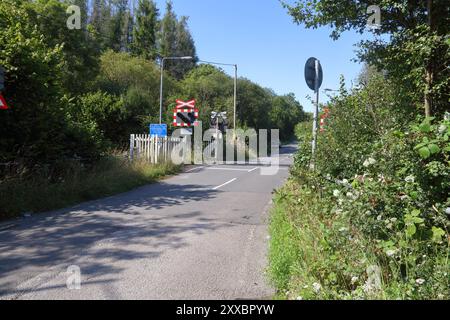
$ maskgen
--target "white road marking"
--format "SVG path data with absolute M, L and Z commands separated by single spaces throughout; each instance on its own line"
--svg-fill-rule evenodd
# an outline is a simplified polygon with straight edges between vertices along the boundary
M 235 181 L 236 180 L 238 179 L 236 178 L 234 178 L 229 181 L 223 184 L 213 188 L 212 190 L 216 190 Z
M 189 170 L 185 171 L 186 173 L 191 172 L 195 170 L 203 168 L 204 167 L 196 167 L 194 168 L 193 168 Z
M 212 167 L 208 167 L 205 169 L 210 170 L 216 170 L 233 171 L 248 171 L 248 169 L 244 169 L 228 168 Z
M 247 171 L 249 172 L 249 173 L 254 171 L 258 169 L 258 167 L 256 167 Z

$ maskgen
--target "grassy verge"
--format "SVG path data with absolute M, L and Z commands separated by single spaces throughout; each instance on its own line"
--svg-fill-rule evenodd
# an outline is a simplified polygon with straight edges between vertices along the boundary
M 26 177 L 16 177 L 0 180 L 0 220 L 11 218 L 27 212 L 40 212 L 67 207 L 79 203 L 128 191 L 136 187 L 157 181 L 161 177 L 178 171 L 179 167 L 170 164 L 152 165 L 145 162 L 136 162 L 130 163 L 126 160 L 118 157 L 109 157 L 102 160 L 90 169 L 84 169 L 78 165 L 65 168 L 65 172 L 55 181 L 51 181 L 44 173 L 30 175 Z
M 336 209 L 336 199 L 329 195 L 326 188 L 313 188 L 298 178 L 293 177 L 275 196 L 270 225 L 269 275 L 278 292 L 276 299 L 449 299 L 449 262 L 448 249 L 439 250 L 437 245 L 430 244 L 423 248 L 413 243 L 408 244 L 407 251 L 416 253 L 403 256 L 401 252 L 389 256 L 379 247 L 382 243 L 362 232 L 360 226 L 362 222 L 355 221 L 354 215 Z M 405 264 L 415 255 L 414 264 Z

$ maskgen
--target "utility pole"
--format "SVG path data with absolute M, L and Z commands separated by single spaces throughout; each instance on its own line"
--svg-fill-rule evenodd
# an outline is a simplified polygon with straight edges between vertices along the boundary
M 235 71 L 234 86 L 234 110 L 233 129 L 233 140 L 237 139 L 236 138 L 236 129 L 237 125 L 236 120 L 237 100 L 237 83 L 238 71 L 238 67 L 236 63 L 235 67 Z
M 316 96 L 314 113 L 313 120 L 313 133 L 312 154 L 312 165 L 314 169 L 315 159 L 315 155 L 317 147 L 317 124 L 319 105 L 319 68 L 320 62 L 316 58 L 315 63 L 315 86 L 314 84 Z

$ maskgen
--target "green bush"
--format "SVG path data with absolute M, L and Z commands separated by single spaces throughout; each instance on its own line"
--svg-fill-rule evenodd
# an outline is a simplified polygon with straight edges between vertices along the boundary
M 315 171 L 310 170 L 311 128 L 304 124 L 297 126 L 300 146 L 290 181 L 276 196 L 276 205 L 271 223 L 271 275 L 282 297 L 294 298 L 351 299 L 449 299 L 449 244 L 450 220 L 446 212 L 450 206 L 450 166 L 449 121 L 444 119 L 413 119 L 408 110 L 402 112 L 403 107 L 397 105 L 395 94 L 377 74 L 366 87 L 351 93 L 344 92 L 330 104 L 330 116 L 326 121 L 326 131 L 319 135 L 318 151 L 315 160 Z M 371 98 L 371 93 L 378 92 L 381 96 Z

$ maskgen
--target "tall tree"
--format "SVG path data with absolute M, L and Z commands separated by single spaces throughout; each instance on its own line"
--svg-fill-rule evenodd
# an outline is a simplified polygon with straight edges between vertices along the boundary
M 164 57 L 175 56 L 176 48 L 176 36 L 177 22 L 177 18 L 173 10 L 173 5 L 171 1 L 167 1 L 165 14 L 160 24 L 159 41 L 159 51 L 160 55 Z M 169 73 L 173 75 L 176 67 L 179 61 L 173 61 L 169 60 L 166 61 L 165 68 Z
M 92 13 L 90 20 L 91 25 L 97 42 L 102 49 L 108 48 L 111 41 L 110 37 L 111 21 L 111 17 L 112 15 L 111 10 L 111 6 L 107 0 L 94 0 L 93 4 Z
M 175 56 L 190 56 L 195 59 L 183 61 L 183 63 L 178 64 L 176 68 L 172 71 L 175 78 L 180 79 L 184 77 L 188 72 L 194 68 L 198 59 L 196 53 L 196 49 L 194 41 L 192 36 L 188 28 L 188 17 L 183 16 L 177 23 L 176 29 L 176 33 Z
M 109 40 L 110 38 L 109 47 L 110 48 L 117 52 L 121 51 L 125 51 L 127 46 L 126 41 L 126 36 L 124 36 L 128 30 L 128 24 L 127 26 L 128 18 L 128 0 L 112 0 L 112 10 L 113 14 L 111 19 L 111 23 L 109 33 Z
M 422 107 L 426 116 L 445 111 L 448 106 L 450 81 L 449 57 L 450 44 L 448 37 L 450 26 L 448 22 L 449 11 L 448 0 L 389 0 L 380 2 L 381 16 L 381 22 L 379 26 L 371 31 L 377 36 L 388 35 L 389 40 L 376 39 L 361 42 L 359 55 L 360 59 L 387 71 L 387 75 L 404 87 L 409 89 L 412 100 Z M 369 16 L 367 12 L 368 7 L 374 3 L 370 0 L 354 1 L 342 0 L 319 0 L 315 1 L 297 0 L 293 5 L 285 4 L 296 23 L 302 23 L 309 27 L 315 28 L 320 26 L 329 25 L 334 29 L 331 35 L 334 39 L 338 38 L 343 31 L 354 29 L 361 33 L 366 29 Z
M 146 59 L 154 60 L 156 58 L 157 50 L 157 37 L 158 19 L 159 11 L 157 8 L 155 3 L 151 0 L 139 0 L 138 7 L 135 16 L 135 24 L 133 30 L 133 35 L 132 52 L 136 55 L 144 57 Z
M 192 70 L 197 61 L 196 51 L 194 41 L 187 25 L 188 17 L 182 17 L 179 21 L 173 10 L 173 6 L 171 1 L 167 1 L 165 14 L 161 22 L 161 26 L 159 38 L 159 44 L 160 54 L 165 57 L 172 56 L 172 57 L 181 56 L 192 56 L 194 59 L 190 61 L 188 60 L 168 60 L 166 63 L 165 69 L 173 76 L 177 79 L 180 79 L 184 77 L 188 71 Z

